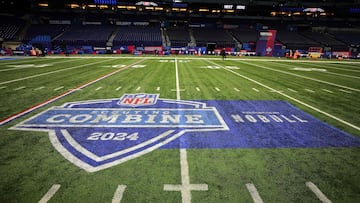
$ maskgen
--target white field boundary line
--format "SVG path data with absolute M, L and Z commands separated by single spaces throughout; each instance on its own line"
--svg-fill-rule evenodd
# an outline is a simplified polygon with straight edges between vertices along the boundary
M 350 123 L 335 116 L 331 114 L 321 110 L 317 108 L 299 100 L 273 88 L 266 85 L 262 83 L 243 75 L 230 69 L 228 69 L 222 66 L 211 61 L 208 61 L 208 62 L 223 68 L 223 69 L 236 75 L 250 81 L 259 85 L 263 87 L 279 94 L 302 105 L 307 107 L 326 116 L 331 118 L 357 130 L 360 131 L 360 127 Z
M 324 71 L 320 73 L 329 74 L 335 75 L 351 78 L 360 79 L 360 77 L 356 76 L 348 75 L 344 74 L 336 73 L 325 71 Z M 294 68 L 294 67 L 297 68 L 302 68 L 304 67 L 290 65 L 286 64 L 273 62 L 274 65 L 274 63 L 280 66 Z M 323 68 L 328 68 L 328 66 L 326 67 L 320 66 Z M 319 73 L 321 72 L 316 72 Z M 320 67 L 319 65 L 318 67 Z
M 41 68 L 45 68 L 47 67 L 39 66 L 35 66 L 33 67 L 17 67 L 5 69 L 0 69 L 0 72 L 10 71 L 14 70 L 25 69 L 30 69 Z M 54 64 L 65 63 L 72 62 L 75 60 L 65 60 L 67 61 L 63 61 L 51 62 L 52 66 Z M 31 61 L 33 62 L 28 62 L 30 63 L 39 62 L 37 61 Z M 78 58 L 77 61 L 79 60 Z
M 332 64 L 325 64 L 329 66 L 325 67 L 329 69 L 334 69 L 343 71 L 354 72 L 360 72 L 360 70 L 349 69 L 334 67 L 330 65 L 334 65 Z M 317 67 L 321 67 L 324 68 L 324 66 L 319 64 L 310 64 Z M 341 65 L 345 66 L 348 64 L 338 64 Z
M 86 64 L 84 64 L 77 66 L 67 68 L 53 71 L 42 73 L 34 75 L 21 78 L 16 79 L 3 82 L 0 82 L 0 85 L 16 82 L 28 79 L 30 79 L 38 77 L 55 73 L 57 73 L 73 69 L 80 68 L 86 66 L 94 65 L 99 63 L 103 63 L 105 61 L 99 61 L 97 62 Z M 108 60 L 105 62 L 108 62 L 116 59 L 111 59 L 113 60 Z
M 136 62 L 126 66 L 120 69 L 118 69 L 105 75 L 98 78 L 73 89 L 71 89 L 59 95 L 42 102 L 24 110 L 8 117 L 1 120 L 0 121 L 0 126 L 12 121 L 29 113 L 44 106 L 62 98 L 77 91 L 85 88 L 99 81 L 107 78 L 121 71 L 139 63 L 143 62 L 145 59 L 143 59 Z
M 346 89 L 355 91 L 360 92 L 360 89 L 353 88 L 337 84 L 321 80 L 312 78 L 305 76 L 300 75 L 288 72 L 280 70 L 278 70 L 264 66 L 256 64 L 252 64 L 247 62 L 241 61 L 240 63 L 246 64 L 251 66 L 255 66 L 260 68 L 269 70 L 286 74 L 302 78 L 318 82 L 334 86 L 339 87 Z

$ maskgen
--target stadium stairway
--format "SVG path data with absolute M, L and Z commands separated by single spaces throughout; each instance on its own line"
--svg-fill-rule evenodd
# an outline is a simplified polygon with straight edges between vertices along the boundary
M 113 46 L 113 43 L 114 39 L 118 33 L 120 29 L 121 28 L 116 28 L 111 35 L 106 43 L 106 46 L 111 47 Z

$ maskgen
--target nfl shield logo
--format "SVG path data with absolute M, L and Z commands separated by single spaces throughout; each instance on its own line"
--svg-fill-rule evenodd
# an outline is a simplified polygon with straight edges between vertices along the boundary
M 143 93 L 141 94 L 125 94 L 120 98 L 119 105 L 126 106 L 136 107 L 139 106 L 152 105 L 156 104 L 159 94 L 147 94 Z

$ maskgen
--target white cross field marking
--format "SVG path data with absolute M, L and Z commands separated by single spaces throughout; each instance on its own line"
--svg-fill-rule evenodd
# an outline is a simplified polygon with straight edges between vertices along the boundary
M 309 181 L 310 182 L 306 182 L 306 186 L 316 195 L 321 202 L 326 203 L 332 203 L 332 201 L 327 198 L 317 186 L 313 183 Z
M 180 147 L 180 156 L 181 176 L 181 185 L 164 184 L 164 191 L 180 191 L 181 193 L 182 199 L 182 203 L 191 203 L 191 192 L 192 190 L 203 191 L 207 191 L 208 189 L 208 185 L 206 184 L 190 184 L 189 169 L 187 158 L 187 153 L 186 149 L 181 149 Z M 178 63 L 176 58 L 175 57 L 176 78 L 177 100 L 180 100 L 180 90 L 178 68 Z
M 215 87 L 215 90 L 219 92 L 220 92 L 220 89 L 217 87 Z
M 112 203 L 120 203 L 122 199 L 124 191 L 125 191 L 126 187 L 126 185 L 118 185 L 118 186 L 114 194 L 112 201 Z
M 98 89 L 97 87 L 95 91 L 98 91 L 102 89 L 104 87 L 98 87 Z
M 136 91 L 138 91 L 142 88 L 140 87 L 141 86 L 137 87 Z
M 191 190 L 203 191 L 207 191 L 208 189 L 208 185 L 206 184 L 190 184 L 189 169 L 187 158 L 187 153 L 186 149 L 180 149 L 180 155 L 181 175 L 181 185 L 178 185 L 164 184 L 164 190 L 167 191 L 180 191 L 182 196 L 182 203 L 190 203 L 191 201 Z
M 197 89 L 195 90 L 200 91 L 200 88 L 198 87 L 195 88 Z
M 263 201 L 256 188 L 254 184 L 252 183 L 247 183 L 246 185 L 247 189 L 249 192 L 252 198 L 254 203 L 263 203 Z
M 116 91 L 118 91 L 123 87 L 120 86 L 116 88 Z
M 160 91 L 160 87 L 157 87 L 156 91 Z
M 54 184 L 49 190 L 42 198 L 38 203 L 47 203 L 55 194 L 61 186 L 60 184 Z
M 3 86 L 1 87 L 0 88 L 0 89 L 4 89 L 8 86 Z
M 233 88 L 235 91 L 240 92 L 240 90 L 236 88 Z

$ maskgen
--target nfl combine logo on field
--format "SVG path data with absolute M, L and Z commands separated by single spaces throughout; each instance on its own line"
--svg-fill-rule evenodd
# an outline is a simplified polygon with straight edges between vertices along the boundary
M 216 108 L 207 106 L 204 102 L 182 101 L 167 99 L 159 99 L 159 94 L 125 94 L 119 99 L 96 100 L 67 103 L 60 107 L 53 107 L 15 126 L 14 129 L 38 131 L 45 131 L 49 132 L 51 142 L 60 153 L 70 161 L 89 172 L 101 170 L 143 155 L 161 147 L 178 138 L 186 133 L 193 132 L 226 131 L 228 127 L 218 112 Z
M 219 100 L 189 101 L 166 99 L 161 99 L 158 94 L 143 94 L 125 94 L 121 98 L 100 100 L 82 101 L 67 103 L 61 106 L 55 106 L 16 125 L 11 129 L 48 132 L 51 143 L 69 161 L 89 172 L 93 172 L 108 168 L 146 154 L 157 149 L 180 148 L 190 148 L 194 149 L 207 148 L 268 148 L 343 147 L 360 147 L 360 139 L 350 135 L 327 124 L 303 112 L 285 101 L 243 101 L 233 100 L 225 101 Z

